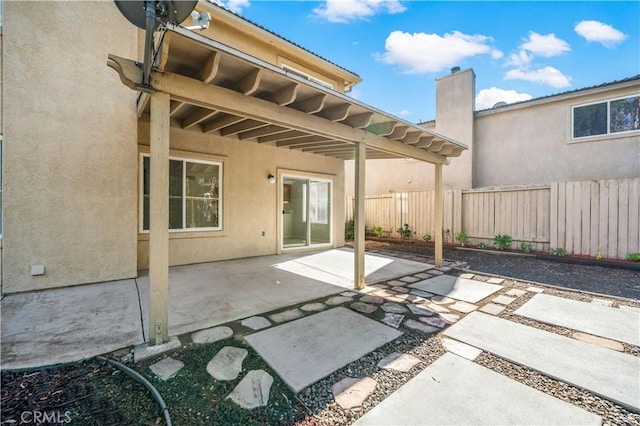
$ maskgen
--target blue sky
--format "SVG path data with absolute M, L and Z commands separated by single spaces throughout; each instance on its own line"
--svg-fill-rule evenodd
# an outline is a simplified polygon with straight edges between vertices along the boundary
M 358 74 L 364 80 L 349 94 L 363 102 L 413 122 L 435 119 L 435 79 L 449 73 L 450 67 L 473 68 L 476 74 L 476 109 L 488 108 L 499 101 L 513 102 L 581 88 L 629 77 L 640 73 L 640 1 L 614 1 L 496 2 L 368 0 L 293 1 L 228 0 L 220 3 L 246 18 Z

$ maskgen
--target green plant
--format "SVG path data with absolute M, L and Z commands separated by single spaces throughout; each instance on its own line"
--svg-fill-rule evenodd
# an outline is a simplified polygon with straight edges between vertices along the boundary
M 409 229 L 409 225 L 408 224 L 404 224 L 403 227 L 401 227 L 397 229 L 397 233 L 403 237 L 403 238 L 407 238 L 411 237 L 412 233 L 413 232 Z
M 427 233 L 428 234 L 423 235 L 422 239 L 425 241 L 431 241 L 432 237 L 431 238 L 431 234 Z
M 522 242 L 520 245 L 521 249 L 526 253 L 530 253 L 531 252 L 533 248 L 532 243 L 528 242 Z
M 355 223 L 353 219 L 351 219 L 345 223 L 345 239 L 349 240 L 354 238 L 355 228 Z
M 379 226 L 377 227 L 375 227 L 373 231 L 373 234 L 378 237 L 382 236 L 383 232 L 384 232 L 384 228 Z
M 462 246 L 465 246 L 468 240 L 468 234 L 464 231 L 460 231 L 455 235 L 455 239 L 459 241 Z
M 485 249 L 487 248 L 487 244 L 484 242 L 479 242 L 477 246 L 477 247 L 481 249 Z
M 569 253 L 563 248 L 551 248 L 549 252 L 551 255 L 560 256 L 565 256 Z
M 640 262 L 640 253 L 630 253 L 626 255 L 626 259 L 630 261 Z
M 493 241 L 492 241 L 494 246 L 499 250 L 505 250 L 510 248 L 512 244 L 512 238 L 510 235 L 506 234 L 499 234 L 494 236 Z

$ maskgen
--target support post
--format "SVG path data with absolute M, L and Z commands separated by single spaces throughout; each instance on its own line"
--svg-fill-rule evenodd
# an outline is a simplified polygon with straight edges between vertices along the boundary
M 151 94 L 150 117 L 150 200 L 149 264 L 150 293 L 149 300 L 149 345 L 155 345 L 164 343 L 168 341 L 168 297 L 169 235 L 168 229 L 169 221 L 169 169 L 170 135 L 170 96 L 166 93 L 158 92 Z
M 363 142 L 356 145 L 355 166 L 355 198 L 354 221 L 354 287 L 356 290 L 363 289 L 365 285 L 365 189 L 365 175 L 366 153 L 366 146 Z
M 434 211 L 435 219 L 434 217 L 435 231 L 434 239 L 435 243 L 435 267 L 442 267 L 443 257 L 443 228 L 443 208 L 442 172 L 442 164 L 434 164 L 435 168 L 435 187 L 434 196 L 435 198 L 434 202 L 435 206 Z

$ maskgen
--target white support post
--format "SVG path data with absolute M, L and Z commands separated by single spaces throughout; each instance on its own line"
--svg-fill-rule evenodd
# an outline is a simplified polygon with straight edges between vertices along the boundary
M 365 175 L 366 153 L 366 146 L 363 142 L 356 145 L 355 172 L 355 197 L 354 226 L 354 253 L 355 259 L 354 266 L 354 288 L 358 290 L 364 288 L 365 284 L 365 211 Z
M 434 164 L 435 168 L 435 189 L 434 193 L 435 199 L 434 219 L 435 229 L 435 263 L 436 267 L 442 267 L 443 257 L 443 228 L 443 208 L 442 172 L 442 164 Z
M 149 345 L 155 345 L 164 343 L 168 341 L 168 300 L 169 234 L 168 230 L 169 222 L 169 167 L 170 133 L 170 94 L 158 92 L 151 95 L 150 126 L 150 200 L 149 265 L 150 290 L 149 303 Z

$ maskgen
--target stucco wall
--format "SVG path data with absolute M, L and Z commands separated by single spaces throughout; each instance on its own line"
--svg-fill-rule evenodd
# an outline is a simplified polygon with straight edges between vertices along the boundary
M 278 204 L 277 192 L 280 184 L 270 184 L 267 178 L 269 174 L 277 175 L 278 170 L 295 171 L 330 175 L 334 181 L 332 202 L 334 218 L 333 239 L 335 247 L 344 245 L 344 169 L 342 160 L 228 138 L 171 128 L 171 145 L 172 153 L 179 156 L 223 161 L 223 230 L 219 232 L 170 232 L 170 265 L 177 265 L 263 255 L 275 254 L 278 249 L 278 216 L 283 209 Z M 148 267 L 148 234 L 140 233 L 138 237 L 138 268 L 143 269 Z M 149 143 L 149 124 L 147 119 L 142 119 L 139 123 L 140 152 L 145 152 Z
M 136 58 L 136 29 L 122 17 L 113 2 L 43 2 L 3 1 L 3 101 L 11 107 L 3 110 L 4 132 L 4 184 L 3 276 L 3 292 L 14 292 L 132 277 L 136 275 L 137 144 L 134 93 L 123 85 L 106 63 L 108 53 Z M 29 266 L 36 264 L 45 266 L 45 275 L 32 277 Z

